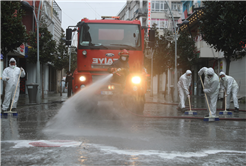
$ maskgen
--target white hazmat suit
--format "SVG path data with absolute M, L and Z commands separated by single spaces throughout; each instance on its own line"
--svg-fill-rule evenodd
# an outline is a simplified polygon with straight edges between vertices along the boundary
M 211 113 L 210 116 L 215 117 L 216 115 L 216 111 L 218 95 L 219 93 L 220 83 L 218 75 L 215 73 L 214 72 L 213 68 L 210 68 L 204 67 L 199 70 L 198 74 L 200 77 L 203 73 L 205 75 L 204 84 L 204 90 L 203 88 L 204 93 L 206 93 Z M 210 75 L 211 75 L 211 77 L 207 76 Z M 205 101 L 206 103 L 208 102 L 206 101 Z M 208 106 L 207 107 L 208 109 Z
M 19 75 L 21 76 L 20 77 L 25 77 L 25 73 L 24 69 L 20 68 L 15 65 L 11 65 L 10 62 L 14 61 L 16 65 L 16 62 L 14 58 L 11 58 L 9 62 L 9 67 L 5 68 L 2 75 L 2 80 L 6 82 L 5 90 L 5 94 L 4 101 L 2 106 L 2 110 L 5 111 L 9 108 L 10 104 L 10 102 L 14 96 L 15 90 L 16 89 L 16 93 L 15 96 L 14 101 L 12 107 L 13 110 L 15 107 L 16 109 L 19 96 L 20 88 L 20 80 L 18 81 Z M 17 83 L 19 84 L 18 85 L 17 90 L 16 87 Z M 19 74 L 21 73 L 21 75 Z
M 239 88 L 238 84 L 237 83 L 233 77 L 227 75 L 223 72 L 220 72 L 220 76 L 221 78 L 220 82 L 221 86 L 222 89 L 226 89 L 227 100 L 226 103 L 226 109 L 229 109 L 230 107 L 230 102 L 231 94 L 232 94 L 235 110 L 235 111 L 239 110 L 239 107 L 237 95 Z
M 180 98 L 179 106 L 177 106 L 183 110 L 185 109 L 185 101 L 187 97 L 190 97 L 189 88 L 191 84 L 192 77 L 191 75 L 192 72 L 189 70 L 187 70 L 186 73 L 185 73 L 180 77 L 177 86 L 178 84 L 179 100 Z M 190 76 L 187 75 L 189 75 L 190 73 Z

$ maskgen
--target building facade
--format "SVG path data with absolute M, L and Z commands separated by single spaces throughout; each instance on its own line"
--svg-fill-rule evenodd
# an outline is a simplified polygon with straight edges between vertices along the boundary
M 44 0 L 42 1 L 27 1 L 29 4 L 35 8 L 38 8 L 39 3 L 41 3 L 40 18 L 40 20 L 43 20 L 47 25 L 48 29 L 53 36 L 53 41 L 54 39 L 58 45 L 61 35 L 61 31 L 62 11 L 56 2 L 52 0 Z M 57 85 L 59 85 L 59 80 L 57 78 L 57 74 L 59 77 L 59 75 L 51 63 L 46 63 L 48 64 L 40 65 L 40 71 L 43 71 L 40 75 L 41 84 L 43 84 L 44 95 L 45 94 L 46 94 L 50 91 L 57 91 Z M 35 83 L 36 81 L 36 64 L 28 64 L 28 66 L 26 66 L 26 70 L 27 76 L 26 84 Z M 33 26 L 27 25 L 32 28 L 33 32 L 36 25 L 34 18 L 32 21 L 28 23 L 32 25 Z M 30 17 L 34 17 L 32 12 Z M 28 53 L 27 51 L 27 55 L 28 57 Z
M 155 23 L 160 35 L 162 35 L 164 29 L 174 30 L 172 19 L 170 14 L 169 7 L 171 9 L 175 24 L 174 25 L 176 27 L 178 26 L 180 31 L 185 30 L 189 31 L 194 41 L 198 51 L 196 57 L 196 65 L 193 65 L 191 69 L 193 73 L 193 81 L 191 91 L 192 95 L 202 95 L 203 93 L 202 86 L 199 80 L 197 73 L 199 69 L 205 66 L 208 67 L 212 67 L 218 75 L 221 70 L 225 72 L 226 68 L 226 63 L 223 52 L 217 52 L 212 48 L 203 40 L 198 28 L 199 26 L 198 20 L 202 15 L 203 2 L 199 0 L 191 1 L 166 1 L 158 0 L 160 1 L 150 0 L 140 0 L 138 1 L 128 0 L 126 4 L 123 8 L 119 13 L 120 19 L 127 20 L 139 19 L 141 21 L 142 25 L 151 28 L 153 25 Z M 245 67 L 246 57 L 244 57 L 236 61 L 231 61 L 229 75 L 235 78 L 239 86 L 239 90 L 238 97 L 246 97 L 246 69 Z M 168 69 L 168 72 L 158 76 L 153 76 L 153 85 L 152 90 L 154 94 L 157 94 L 164 91 L 168 91 L 169 95 L 171 90 L 174 85 L 174 80 L 173 76 L 174 72 L 173 69 Z M 179 69 L 178 70 L 178 76 L 185 72 Z M 147 38 L 148 31 L 146 29 L 146 40 Z M 238 66 L 243 66 L 239 68 Z
M 37 1 L 34 0 L 30 1 L 26 1 L 29 5 L 35 9 L 35 14 L 37 15 L 39 5 L 40 3 L 40 20 L 44 19 L 48 26 L 48 29 L 51 33 L 53 35 L 53 39 L 58 43 L 60 39 L 61 35 L 61 29 L 62 11 L 58 5 L 54 0 L 49 0 Z M 28 54 L 28 50 L 31 46 L 27 43 L 23 43 L 16 51 L 8 53 L 3 62 L 3 68 L 8 67 L 10 58 L 15 58 L 17 62 L 17 66 L 24 68 L 26 72 L 26 77 L 20 79 L 20 94 L 28 94 L 27 90 L 26 85 L 32 83 L 36 83 L 37 75 L 37 69 L 36 64 L 27 63 Z M 48 64 L 40 65 L 40 71 L 43 71 L 44 77 L 40 74 L 41 85 L 43 83 L 44 90 L 44 94 L 46 94 L 50 91 L 56 91 L 58 82 L 57 77 L 57 72 L 51 63 L 46 63 Z M 35 31 L 36 26 L 36 22 L 33 10 L 22 4 L 24 11 L 25 9 L 25 14 L 22 19 L 22 22 L 26 29 L 27 33 Z
M 197 0 L 195 1 L 184 1 L 183 4 L 183 12 L 182 16 L 179 20 L 179 23 L 182 23 L 182 21 L 187 20 L 189 21 L 188 26 L 184 27 L 186 25 L 183 25 L 179 28 L 189 31 L 196 44 L 198 51 L 197 57 L 197 61 L 196 65 L 192 66 L 192 71 L 194 72 L 193 77 L 193 88 L 194 95 L 199 95 L 203 94 L 202 88 L 202 84 L 195 84 L 198 82 L 199 78 L 197 78 L 197 72 L 200 68 L 205 66 L 208 67 L 212 67 L 217 75 L 221 72 L 220 71 L 226 72 L 226 63 L 223 52 L 217 52 L 212 48 L 203 40 L 201 35 L 199 31 L 199 24 L 198 22 L 200 17 L 202 17 L 203 11 L 202 12 L 203 5 L 202 1 Z M 232 61 L 230 65 L 229 75 L 233 77 L 237 82 L 239 86 L 239 90 L 238 95 L 239 98 L 244 97 L 246 96 L 246 66 L 245 68 L 246 57 L 243 57 L 243 58 L 236 61 Z M 221 92 L 219 98 L 223 97 Z M 237 66 L 241 66 L 240 68 Z
M 137 19 L 141 21 L 141 25 L 146 28 L 145 34 L 146 40 L 147 42 L 148 34 L 148 29 L 150 29 L 155 23 L 160 36 L 163 35 L 165 30 L 167 29 L 174 32 L 174 26 L 176 29 L 178 22 L 179 18 L 181 17 L 182 11 L 182 1 L 169 1 L 161 0 L 157 1 L 153 0 L 128 0 L 123 9 L 119 12 L 118 16 L 120 16 L 120 19 L 125 20 L 132 20 Z M 170 93 L 171 89 L 174 85 L 174 79 L 172 73 L 173 73 L 173 69 L 169 69 L 168 72 L 158 76 L 157 75 L 153 77 L 153 84 L 152 88 L 153 94 L 158 94 L 156 93 L 162 92 L 166 90 Z M 172 16 L 174 20 L 174 22 L 173 23 Z
M 132 20 L 137 19 L 141 21 L 141 25 L 144 26 L 149 27 L 151 28 L 153 24 L 156 24 L 156 26 L 159 32 L 159 35 L 163 35 L 164 28 L 165 29 L 169 29 L 169 30 L 173 29 L 173 25 L 172 18 L 170 13 L 170 9 L 174 18 L 175 25 L 174 26 L 176 27 L 178 20 L 181 16 L 182 12 L 182 2 L 180 1 L 169 1 L 161 0 L 157 1 L 153 0 L 128 0 L 126 4 L 123 8 L 120 12 L 119 11 L 118 17 L 119 15 L 121 20 Z M 147 29 L 146 31 L 146 36 L 147 34 Z

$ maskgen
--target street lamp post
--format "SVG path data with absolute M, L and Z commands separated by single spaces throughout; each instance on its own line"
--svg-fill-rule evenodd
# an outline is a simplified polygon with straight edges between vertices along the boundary
M 151 92 L 150 96 L 153 97 L 153 60 L 154 50 L 155 49 L 151 48 Z
M 39 1 L 39 5 L 37 15 L 37 16 L 36 18 L 35 10 L 29 3 L 25 1 L 21 1 L 22 5 L 29 9 L 31 9 L 33 13 L 36 23 L 37 27 L 37 56 L 36 73 L 36 80 L 38 85 L 37 98 L 37 104 L 40 104 L 41 102 L 41 88 L 40 73 L 40 69 L 39 52 L 39 19 L 40 13 L 41 1 Z
M 75 34 L 75 32 L 72 37 L 72 33 L 76 31 L 77 31 L 77 30 L 77 26 L 69 26 L 67 30 L 66 28 L 66 37 L 65 42 L 66 40 L 66 45 L 68 45 L 68 49 L 69 59 L 69 72 L 71 69 L 71 49 L 72 47 L 75 48 L 77 47 L 73 47 L 72 44 L 72 40 Z M 72 29 L 74 30 L 70 29 L 70 27 L 76 27 L 76 28 Z
M 174 101 L 177 102 L 178 100 L 177 84 L 177 35 L 176 28 L 174 20 L 171 9 L 170 8 L 168 3 L 166 2 L 168 1 L 165 1 L 168 7 L 172 18 L 173 26 L 175 33 L 175 64 L 174 79 Z

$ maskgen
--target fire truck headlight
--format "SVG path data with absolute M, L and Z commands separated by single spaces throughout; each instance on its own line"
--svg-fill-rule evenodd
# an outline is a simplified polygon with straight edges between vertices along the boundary
M 82 84 L 80 87 L 81 89 L 85 87 L 86 86 Z
M 138 76 L 134 76 L 132 79 L 132 83 L 136 84 L 140 84 L 141 80 L 142 79 Z
M 87 51 L 85 50 L 81 53 L 85 56 L 87 55 Z
M 85 76 L 81 76 L 79 79 L 81 80 L 79 81 L 83 81 L 82 82 L 86 80 L 86 77 Z

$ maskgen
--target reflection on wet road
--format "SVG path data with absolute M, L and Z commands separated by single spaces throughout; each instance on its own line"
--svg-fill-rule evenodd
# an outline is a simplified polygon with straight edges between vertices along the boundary
M 101 105 L 99 110 L 92 112 L 87 112 L 82 109 L 59 111 L 65 104 L 49 104 L 22 108 L 19 112 L 18 118 L 10 117 L 2 118 L 1 143 L 2 165 L 241 165 L 246 162 L 246 138 L 245 121 L 231 121 L 205 122 L 203 120 L 195 119 L 145 118 L 135 116 L 122 109 L 120 114 L 114 109 L 107 105 Z M 144 114 L 179 116 L 180 114 L 174 106 L 157 104 L 146 104 Z M 53 146 L 34 146 L 36 145 L 55 145 Z M 67 141 L 71 141 L 69 146 Z M 56 117 L 62 117 L 61 119 Z

